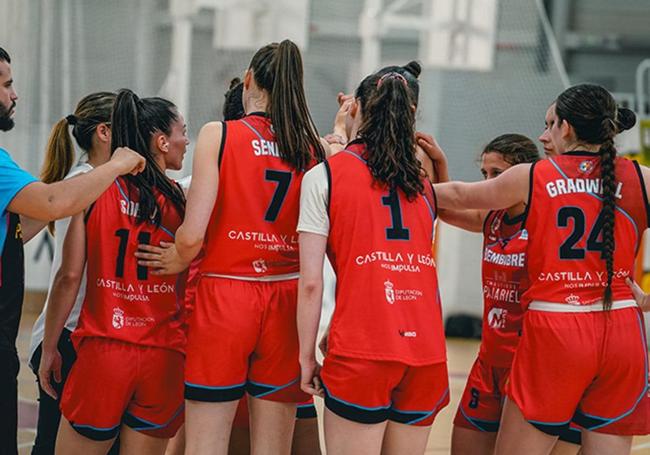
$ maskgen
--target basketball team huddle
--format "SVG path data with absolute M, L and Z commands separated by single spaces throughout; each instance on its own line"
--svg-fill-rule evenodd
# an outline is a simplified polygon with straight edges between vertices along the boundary
M 56 245 L 46 306 L 33 327 L 29 362 L 39 384 L 39 421 L 33 453 L 83 454 L 320 454 L 314 395 L 324 399 L 324 438 L 328 454 L 424 454 L 435 417 L 450 401 L 442 311 L 433 245 L 437 220 L 483 235 L 482 285 L 484 312 L 481 345 L 456 412 L 451 443 L 453 454 L 630 454 L 633 435 L 650 434 L 647 348 L 643 315 L 650 302 L 633 280 L 635 258 L 648 223 L 650 169 L 617 155 L 613 138 L 636 123 L 635 113 L 619 106 L 605 88 L 588 84 L 572 86 L 550 101 L 541 137 L 545 158 L 531 139 L 519 134 L 503 134 L 489 141 L 478 157 L 485 181 L 470 183 L 451 181 L 444 152 L 432 136 L 416 131 L 420 65 L 388 66 L 364 77 L 352 95 L 341 94 L 332 132 L 321 138 L 307 108 L 301 53 L 295 44 L 288 40 L 259 48 L 241 80 L 234 80 L 225 96 L 224 119 L 203 125 L 194 147 L 191 177 L 175 181 L 165 171 L 181 169 L 189 141 L 184 116 L 172 102 L 159 97 L 141 98 L 129 89 L 88 94 L 51 131 L 40 181 L 20 169 L 0 148 L 0 184 L 2 259 L 0 298 L 3 411 L 2 453 L 16 453 L 17 359 L 15 346 L 24 288 L 22 245 L 49 223 Z M 16 102 L 9 55 L 0 47 L 0 130 L 11 130 Z M 318 339 L 324 288 L 323 269 L 327 258 L 336 274 L 334 314 L 324 334 Z M 84 153 L 77 163 L 73 141 Z

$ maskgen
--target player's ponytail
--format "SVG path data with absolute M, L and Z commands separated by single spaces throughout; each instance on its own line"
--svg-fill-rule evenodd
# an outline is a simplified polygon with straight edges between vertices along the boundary
M 600 86 L 588 84 L 580 84 L 565 90 L 556 100 L 556 112 L 559 120 L 566 120 L 574 129 L 577 139 L 583 143 L 600 145 L 599 154 L 601 161 L 601 170 L 603 206 L 601 210 L 603 215 L 603 248 L 601 257 L 605 262 L 607 274 L 607 279 L 603 297 L 604 307 L 607 311 L 612 308 L 612 291 L 611 287 L 613 278 L 615 239 L 614 235 L 617 185 L 615 165 L 616 151 L 614 144 L 614 138 L 620 131 L 631 128 L 636 120 L 634 113 L 628 109 L 617 109 L 616 102 L 608 91 Z
M 605 309 L 610 309 L 612 304 L 612 292 L 611 288 L 613 277 L 613 267 L 615 243 L 614 236 L 615 213 L 616 201 L 615 194 L 617 186 L 615 172 L 615 164 L 616 150 L 614 144 L 613 137 L 615 133 L 612 133 L 611 137 L 607 138 L 601 145 L 599 152 L 601 159 L 601 173 L 603 192 L 603 248 L 604 248 L 602 256 L 606 264 L 607 278 L 607 282 L 603 297 Z M 603 126 L 608 130 L 613 130 L 613 124 L 610 118 L 603 122 L 608 124 Z
M 46 148 L 46 156 L 41 170 L 40 179 L 45 183 L 51 183 L 63 180 L 73 166 L 75 156 L 75 152 L 71 137 L 69 133 L 69 128 L 71 124 L 67 118 L 63 118 L 56 123 L 52 129 L 49 136 Z M 70 115 L 70 119 L 74 122 L 74 117 Z
M 162 212 L 156 198 L 154 190 L 156 189 L 172 202 L 180 215 L 184 216 L 185 198 L 181 189 L 167 177 L 158 165 L 150 147 L 153 136 L 157 131 L 169 135 L 172 123 L 178 119 L 178 112 L 176 106 L 169 101 L 158 97 L 140 99 L 135 93 L 127 89 L 121 89 L 118 94 L 114 107 L 112 117 L 112 151 L 119 147 L 129 147 L 141 155 L 146 159 L 147 165 L 144 171 L 136 176 L 125 176 L 130 183 L 129 192 L 133 189 L 137 190 L 139 207 L 137 218 L 138 223 L 147 222 L 160 226 Z
M 75 160 L 75 151 L 70 132 L 72 126 L 72 134 L 80 148 L 87 153 L 91 153 L 92 145 L 92 139 L 99 123 L 110 123 L 111 112 L 116 96 L 113 92 L 99 92 L 88 95 L 80 100 L 73 114 L 58 121 L 51 130 L 46 147 L 45 159 L 40 174 L 41 182 L 51 183 L 63 180 L 73 167 Z M 49 231 L 54 234 L 54 223 L 49 223 Z
M 304 90 L 302 57 L 298 48 L 291 40 L 284 40 L 280 44 L 272 43 L 260 49 L 253 57 L 250 67 L 253 71 L 256 84 L 269 93 L 269 104 L 267 108 L 275 133 L 280 155 L 284 161 L 297 170 L 302 171 L 307 168 L 312 159 L 322 162 L 325 158 L 325 153 L 320 142 L 316 128 L 308 109 Z
M 398 187 L 402 189 L 410 199 L 423 190 L 423 185 L 420 178 L 420 164 L 415 155 L 415 111 L 418 105 L 419 91 L 418 78 L 422 69 L 418 62 L 412 61 L 404 66 L 387 66 L 363 79 L 354 95 L 361 108 L 363 121 L 358 134 L 366 143 L 369 153 L 368 166 L 375 180 L 393 189 Z
M 410 199 L 414 199 L 424 189 L 420 173 L 420 164 L 415 154 L 415 100 L 405 77 L 396 72 L 389 72 L 380 77 L 377 83 L 378 87 L 370 96 L 362 113 L 363 121 L 358 134 L 366 145 L 368 152 L 367 164 L 374 179 L 394 190 L 399 187 Z

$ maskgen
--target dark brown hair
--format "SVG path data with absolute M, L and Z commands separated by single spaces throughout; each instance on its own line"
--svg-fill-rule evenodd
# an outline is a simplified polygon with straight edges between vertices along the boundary
M 185 199 L 184 194 L 180 187 L 167 177 L 155 161 L 155 156 L 151 151 L 151 141 L 155 132 L 161 132 L 167 135 L 171 134 L 171 127 L 173 122 L 179 119 L 179 115 L 176 106 L 168 100 L 159 97 L 145 98 L 141 99 L 129 89 L 121 89 L 118 94 L 112 114 L 112 137 L 111 148 L 113 152 L 117 147 L 127 146 L 146 158 L 146 166 L 143 172 L 135 176 L 130 175 L 125 177 L 131 184 L 129 190 L 133 187 L 137 189 L 139 208 L 137 216 L 138 223 L 147 222 L 160 226 L 162 210 L 157 201 L 154 191 L 156 188 L 169 201 L 175 206 L 179 214 L 183 217 L 185 208 Z
M 238 78 L 231 79 L 229 90 L 224 94 L 223 117 L 224 121 L 235 120 L 242 118 L 245 114 L 242 98 L 243 88 L 243 82 Z
M 250 65 L 256 84 L 262 89 L 268 92 L 270 101 L 267 110 L 276 135 L 276 140 L 281 158 L 295 169 L 301 171 L 305 170 L 314 157 L 319 162 L 325 160 L 325 153 L 323 149 L 314 123 L 308 109 L 304 90 L 302 57 L 298 48 L 291 40 L 285 40 L 280 43 L 273 43 L 259 49 L 253 57 Z
M 495 138 L 486 145 L 480 155 L 480 157 L 488 153 L 499 153 L 502 157 L 504 161 L 513 166 L 522 163 L 533 163 L 540 159 L 539 151 L 533 141 L 526 136 L 514 133 L 506 133 Z
M 386 67 L 365 78 L 357 89 L 355 95 L 361 106 L 363 120 L 358 135 L 366 145 L 368 153 L 367 165 L 375 181 L 385 185 L 391 190 L 400 189 L 404 192 L 409 200 L 414 199 L 424 188 L 420 173 L 420 163 L 416 157 L 415 130 L 415 108 L 418 102 L 419 88 L 418 78 L 421 68 L 417 62 L 411 62 L 403 67 Z
M 569 88 L 559 95 L 556 101 L 556 111 L 559 121 L 565 120 L 572 126 L 579 141 L 589 144 L 600 145 L 599 153 L 601 162 L 601 173 L 603 193 L 603 206 L 601 210 L 603 214 L 603 246 L 602 257 L 606 262 L 607 282 L 603 298 L 605 309 L 610 310 L 612 303 L 612 292 L 613 268 L 615 243 L 614 232 L 616 199 L 615 194 L 617 185 L 615 170 L 615 159 L 617 151 L 614 145 L 614 138 L 620 131 L 631 128 L 636 123 L 636 116 L 631 110 L 623 108 L 618 109 L 615 100 L 607 90 L 597 85 L 587 84 L 581 84 Z
M 11 63 L 11 59 L 8 53 L 4 48 L 0 47 L 0 61 L 5 61 L 10 64 Z

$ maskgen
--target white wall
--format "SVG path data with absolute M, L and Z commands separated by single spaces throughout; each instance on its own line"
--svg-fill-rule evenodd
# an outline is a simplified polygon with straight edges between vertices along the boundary
M 481 234 L 467 232 L 444 223 L 440 222 L 437 228 L 438 242 L 437 265 L 444 318 L 459 313 L 469 314 L 478 317 L 482 317 L 481 265 L 482 239 Z

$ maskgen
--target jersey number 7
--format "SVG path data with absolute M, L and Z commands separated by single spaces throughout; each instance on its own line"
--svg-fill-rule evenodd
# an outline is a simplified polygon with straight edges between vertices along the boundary
M 265 173 L 265 180 L 278 183 L 277 184 L 275 191 L 270 204 L 265 214 L 265 221 L 270 222 L 274 222 L 277 218 L 288 191 L 292 178 L 292 173 L 287 171 L 282 171 L 267 169 Z

